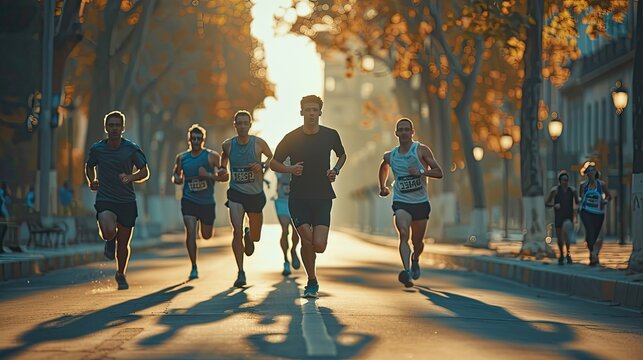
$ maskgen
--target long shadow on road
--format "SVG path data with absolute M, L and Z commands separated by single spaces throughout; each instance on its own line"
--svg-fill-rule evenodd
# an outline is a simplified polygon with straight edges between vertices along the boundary
M 303 316 L 301 302 L 311 302 L 307 304 L 316 307 L 315 300 L 302 299 L 300 293 L 299 286 L 294 278 L 284 278 L 283 280 L 273 285 L 273 289 L 262 302 L 256 306 L 256 312 L 262 316 L 260 324 L 269 325 L 275 323 L 277 318 L 289 318 L 287 333 L 265 333 L 252 335 L 248 337 L 249 342 L 253 344 L 259 354 L 281 358 L 303 358 L 307 356 L 307 350 L 302 328 Z M 330 308 L 318 307 L 329 336 L 334 344 L 339 358 L 351 358 L 360 354 L 373 340 L 373 336 L 365 334 L 348 332 L 344 331 L 346 327 L 333 314 Z
M 28 350 L 33 346 L 43 344 L 50 341 L 67 340 L 79 338 L 114 327 L 119 327 L 137 320 L 142 316 L 134 314 L 143 310 L 169 301 L 179 294 L 193 289 L 193 286 L 184 286 L 180 283 L 141 297 L 110 306 L 106 308 L 85 314 L 75 315 L 67 315 L 43 322 L 20 337 L 21 343 L 16 347 L 0 351 L 0 358 L 6 358 L 17 355 Z
M 420 294 L 425 295 L 428 301 L 453 313 L 454 317 L 436 317 L 432 314 L 431 318 L 443 322 L 451 328 L 455 330 L 468 332 L 480 337 L 498 341 L 551 348 L 556 349 L 566 358 L 583 359 L 597 359 L 599 358 L 582 351 L 562 348 L 566 343 L 570 343 L 576 339 L 574 331 L 569 325 L 551 321 L 525 321 L 513 315 L 502 307 L 488 304 L 478 300 L 453 293 L 433 290 L 426 287 L 416 286 Z

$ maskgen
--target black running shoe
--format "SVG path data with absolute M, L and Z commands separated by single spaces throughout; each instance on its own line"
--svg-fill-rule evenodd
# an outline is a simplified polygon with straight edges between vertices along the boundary
M 566 256 L 567 264 L 573 264 L 573 261 L 570 255 L 569 254 Z
M 408 270 L 403 270 L 399 273 L 398 278 L 398 279 L 405 287 L 409 288 L 414 286 L 413 282 L 411 280 L 411 276 Z
M 564 265 L 564 261 L 565 259 L 563 255 L 561 255 L 558 260 L 558 264 L 560 265 Z
M 411 269 L 412 279 L 416 280 L 420 278 L 420 274 L 419 259 L 417 260 L 412 260 Z
M 118 285 L 118 290 L 125 290 L 129 288 L 129 287 L 128 283 L 124 274 L 122 274 L 116 273 L 115 278 L 116 281 Z
M 105 242 L 104 251 L 104 256 L 109 260 L 114 260 L 115 258 L 116 245 L 116 241 L 117 240 L 113 239 Z
M 246 279 L 245 272 L 243 271 L 239 271 L 238 274 L 238 276 L 233 286 L 239 288 L 240 288 L 246 285 Z
M 254 248 L 254 243 L 250 238 L 250 232 L 249 227 L 245 227 L 243 241 L 244 239 L 244 251 L 246 255 L 246 256 L 250 256 L 254 253 L 255 247 Z

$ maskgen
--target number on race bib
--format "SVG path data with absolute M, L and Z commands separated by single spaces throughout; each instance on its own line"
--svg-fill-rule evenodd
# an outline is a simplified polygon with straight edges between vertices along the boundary
M 399 185 L 400 192 L 404 193 L 408 193 L 417 191 L 422 189 L 422 184 L 420 175 L 409 175 L 405 176 L 399 177 L 397 181 Z
M 253 183 L 255 180 L 254 172 L 251 171 L 249 167 L 244 167 L 246 168 L 233 168 L 231 173 L 233 181 L 240 184 Z
M 204 180 L 193 180 L 189 182 L 187 182 L 189 191 L 194 192 L 202 191 L 207 189 L 208 186 L 206 181 Z

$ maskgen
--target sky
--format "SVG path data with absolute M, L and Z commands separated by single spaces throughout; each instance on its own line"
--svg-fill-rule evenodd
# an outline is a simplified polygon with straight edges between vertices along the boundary
M 306 37 L 289 34 L 276 36 L 273 21 L 273 13 L 285 14 L 284 9 L 289 8 L 292 0 L 256 0 L 252 10 L 253 21 L 251 25 L 251 32 L 264 46 L 267 65 L 268 78 L 275 86 L 275 97 L 270 97 L 265 100 L 265 109 L 258 109 L 253 114 L 255 121 L 251 131 L 266 140 L 273 151 L 283 136 L 303 123 L 299 110 L 299 100 L 306 95 L 313 94 L 323 96 L 323 63 L 312 41 Z M 299 9 L 303 14 L 308 9 L 304 7 Z M 295 11 L 291 10 L 289 16 L 294 17 Z

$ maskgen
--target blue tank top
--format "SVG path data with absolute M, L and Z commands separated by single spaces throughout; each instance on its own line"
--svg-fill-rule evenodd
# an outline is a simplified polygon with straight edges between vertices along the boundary
M 231 138 L 231 142 L 229 158 L 230 168 L 230 188 L 245 194 L 255 195 L 263 192 L 263 172 L 255 173 L 250 169 L 249 164 L 261 162 L 256 155 L 256 136 L 250 136 L 250 140 L 245 144 L 238 144 L 238 137 Z
M 419 142 L 413 142 L 408 152 L 404 154 L 399 153 L 399 146 L 395 147 L 390 154 L 390 164 L 395 180 L 393 191 L 393 201 L 413 204 L 426 202 L 429 200 L 426 185 L 426 179 L 421 175 L 410 175 L 408 168 L 411 166 L 416 167 L 419 171 L 423 166 L 417 154 Z
M 180 160 L 184 175 L 183 198 L 192 202 L 199 204 L 209 205 L 214 203 L 214 180 L 198 179 L 199 168 L 204 167 L 208 172 L 212 173 L 214 169 L 210 164 L 208 160 L 209 151 L 203 149 L 200 154 L 196 156 L 192 156 L 191 152 L 187 151 L 181 154 Z
M 596 184 L 595 188 L 588 188 L 589 184 L 590 183 L 586 182 L 583 187 L 583 192 L 581 202 L 581 210 L 584 211 L 595 214 L 604 214 L 603 198 L 603 194 L 600 181 L 596 181 L 595 184 Z

